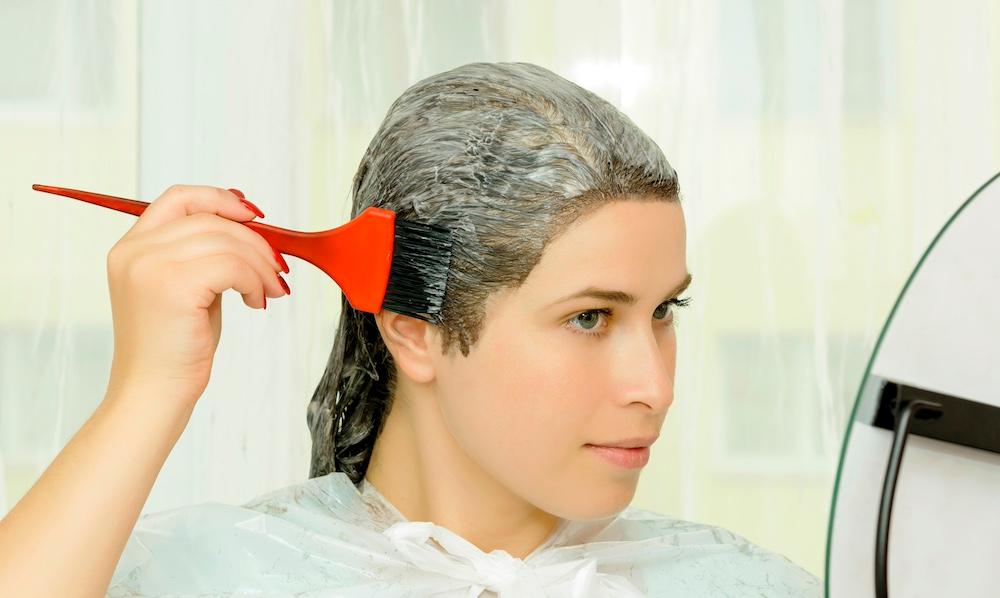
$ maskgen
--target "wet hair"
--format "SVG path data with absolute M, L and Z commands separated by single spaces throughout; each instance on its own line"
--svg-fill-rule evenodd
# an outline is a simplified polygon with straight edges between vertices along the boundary
M 679 201 L 678 177 L 656 143 L 608 101 L 549 70 L 531 63 L 477 63 L 460 66 L 416 82 L 394 101 L 361 160 L 352 184 L 352 219 L 370 206 L 393 210 L 398 218 L 443 226 L 452 230 L 454 245 L 442 311 L 427 320 L 439 327 L 445 355 L 457 345 L 465 357 L 478 339 L 484 325 L 486 300 L 493 292 L 519 287 L 540 259 L 545 246 L 577 219 L 607 202 L 625 200 Z M 307 422 L 312 438 L 310 478 L 344 471 L 356 485 L 363 480 L 373 448 L 390 409 L 395 387 L 395 367 L 371 313 L 356 311 L 342 295 L 340 321 L 327 366 L 308 406 Z

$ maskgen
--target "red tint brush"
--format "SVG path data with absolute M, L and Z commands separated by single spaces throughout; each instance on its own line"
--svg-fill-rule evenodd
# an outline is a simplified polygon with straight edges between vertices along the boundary
M 251 221 L 241 223 L 263 236 L 276 251 L 303 259 L 322 270 L 338 284 L 351 306 L 360 311 L 376 313 L 383 309 L 428 321 L 441 311 L 451 257 L 452 238 L 447 228 L 398 219 L 395 212 L 371 206 L 343 226 L 318 232 L 301 232 Z M 34 184 L 34 190 L 73 198 L 137 216 L 142 214 L 150 203 L 79 190 Z

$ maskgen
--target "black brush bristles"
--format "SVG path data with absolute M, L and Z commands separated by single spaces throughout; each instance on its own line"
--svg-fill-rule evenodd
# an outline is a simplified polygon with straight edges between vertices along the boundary
M 436 321 L 435 316 L 442 311 L 452 252 L 452 235 L 448 229 L 438 226 L 398 219 L 395 222 L 393 255 L 388 282 L 382 308 L 401 314 L 432 322 Z

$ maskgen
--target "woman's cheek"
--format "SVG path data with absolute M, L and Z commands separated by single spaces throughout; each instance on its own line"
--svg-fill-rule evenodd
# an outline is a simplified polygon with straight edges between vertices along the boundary
M 593 398 L 603 393 L 599 366 L 587 353 L 578 351 L 570 342 L 558 347 L 552 347 L 535 353 L 530 361 L 522 366 L 523 373 L 518 382 L 523 397 L 527 399 L 526 412 L 530 413 L 530 424 L 526 426 L 536 434 L 532 444 L 546 444 L 551 455 L 558 459 L 564 448 L 568 449 L 579 443 L 583 433 L 580 422 L 585 421 L 592 415 Z
M 540 330 L 522 328 L 488 336 L 475 364 L 467 371 L 467 389 L 477 395 L 475 412 L 465 414 L 476 421 L 484 440 L 489 437 L 509 451 L 536 450 L 542 445 L 550 450 L 576 441 L 581 433 L 573 420 L 587 418 L 589 398 L 601 393 L 599 370 L 595 370 L 594 350 L 585 344 L 591 339 L 578 338 L 569 330 L 555 328 Z

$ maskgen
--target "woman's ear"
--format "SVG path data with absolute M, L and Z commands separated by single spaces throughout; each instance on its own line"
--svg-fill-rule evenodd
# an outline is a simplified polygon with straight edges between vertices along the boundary
M 435 375 L 435 357 L 438 353 L 436 347 L 437 328 L 425 321 L 386 310 L 381 310 L 375 317 L 375 322 L 388 349 L 399 371 L 415 382 L 427 383 L 433 380 Z

